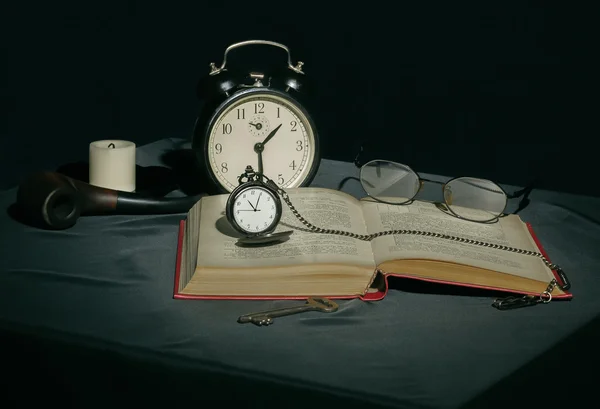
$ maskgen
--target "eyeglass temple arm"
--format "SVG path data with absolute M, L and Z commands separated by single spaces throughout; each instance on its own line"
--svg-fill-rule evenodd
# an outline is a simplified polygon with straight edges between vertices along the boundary
M 513 198 L 517 198 L 524 195 L 524 196 L 528 196 L 531 192 L 533 189 L 535 185 L 535 180 L 527 185 L 522 189 L 516 191 L 511 194 L 507 194 L 507 197 L 511 199 Z
M 354 159 L 354 165 L 358 168 L 360 168 L 363 164 L 359 158 L 364 149 L 362 144 L 361 144 L 358 152 Z
M 529 196 L 535 185 L 536 181 L 534 180 L 525 187 L 517 191 L 512 194 L 507 194 L 507 198 L 517 198 L 523 195 L 523 197 L 519 202 L 517 209 L 513 212 L 516 214 L 525 208 L 530 203 Z

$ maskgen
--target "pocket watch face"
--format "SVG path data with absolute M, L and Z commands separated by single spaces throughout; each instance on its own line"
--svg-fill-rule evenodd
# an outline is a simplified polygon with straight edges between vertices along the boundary
M 257 186 L 250 186 L 237 193 L 232 203 L 231 214 L 234 222 L 242 232 L 253 234 L 259 234 L 274 229 L 280 218 L 281 214 L 281 206 L 277 199 L 272 192 L 263 187 Z
M 250 164 L 257 172 L 260 168 L 257 144 L 262 144 L 262 169 L 264 174 L 283 188 L 297 187 L 302 185 L 313 177 L 318 165 L 317 155 L 318 151 L 316 131 L 306 111 L 284 93 L 254 89 L 241 93 L 220 109 L 214 117 L 208 130 L 206 152 L 209 167 L 217 182 L 225 189 L 230 192 L 239 185 L 238 178 Z

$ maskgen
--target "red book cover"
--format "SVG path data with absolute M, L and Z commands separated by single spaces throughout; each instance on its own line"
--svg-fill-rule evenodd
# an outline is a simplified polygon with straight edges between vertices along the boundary
M 182 255 L 185 220 L 181 220 L 179 228 L 174 289 L 174 299 L 197 300 L 203 299 L 208 300 L 227 299 L 232 300 L 236 299 L 243 300 L 270 300 L 293 299 L 306 299 L 308 296 L 206 296 L 183 294 L 179 292 L 180 272 L 182 259 Z M 384 275 L 384 285 L 382 289 L 374 292 L 369 292 L 364 295 L 332 296 L 322 296 L 331 299 L 352 299 L 357 298 L 366 301 L 378 301 L 383 299 L 387 294 L 389 288 L 388 281 L 389 277 L 398 277 L 407 278 L 436 283 L 497 291 L 509 293 L 535 295 L 540 294 L 516 291 L 511 289 L 496 287 L 492 287 L 425 278 L 418 277 L 395 273 L 388 273 Z M 540 251 L 549 262 L 550 260 L 545 250 L 536 236 L 530 223 L 526 223 L 527 228 Z M 552 299 L 570 299 L 574 296 L 570 292 L 564 291 L 565 294 L 553 295 Z M 561 278 L 556 271 L 552 271 L 559 284 L 563 284 Z

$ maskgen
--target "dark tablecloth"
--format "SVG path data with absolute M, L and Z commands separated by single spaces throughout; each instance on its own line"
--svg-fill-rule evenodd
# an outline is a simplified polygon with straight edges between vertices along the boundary
M 493 296 L 487 293 L 395 280 L 387 297 L 380 302 L 340 301 L 340 310 L 334 314 L 306 313 L 279 319 L 270 327 L 237 324 L 236 318 L 244 313 L 288 305 L 294 301 L 205 301 L 173 300 L 173 291 L 178 223 L 185 215 L 82 217 L 73 228 L 63 231 L 43 231 L 19 224 L 5 211 L 0 216 L 0 328 L 4 337 L 3 353 L 6 395 L 27 400 L 36 399 L 81 407 L 137 406 L 245 402 L 265 406 L 301 407 L 330 404 L 341 407 L 372 405 L 412 408 L 455 408 L 483 403 L 484 408 L 528 402 L 545 408 L 590 397 L 597 362 L 600 273 L 600 199 L 546 191 L 533 191 L 530 205 L 519 215 L 531 223 L 552 260 L 564 267 L 573 284 L 574 299 L 510 311 L 499 311 L 491 307 Z M 324 160 L 313 185 L 336 188 L 349 176 L 357 176 L 357 170 L 350 164 Z M 167 139 L 138 148 L 138 165 L 160 164 L 159 155 L 182 144 L 180 140 Z M 349 178 L 340 189 L 359 197 L 363 195 L 357 180 Z M 16 188 L 0 193 L 0 205 L 6 210 L 15 200 Z

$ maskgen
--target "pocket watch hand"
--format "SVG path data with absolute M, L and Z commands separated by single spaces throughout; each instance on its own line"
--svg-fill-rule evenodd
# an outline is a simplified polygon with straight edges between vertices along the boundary
M 256 209 L 248 199 L 248 202 L 252 208 L 253 211 L 256 211 Z
M 258 130 L 262 129 L 262 124 L 260 123 L 255 123 L 257 124 L 250 122 L 249 121 L 249 125 L 253 126 Z
M 258 205 L 262 194 L 262 191 L 259 195 L 259 196 L 255 205 L 255 209 L 258 209 Z
M 279 126 L 278 126 L 274 129 L 269 134 L 262 143 L 263 147 L 268 141 L 270 141 L 277 132 L 282 125 L 281 123 Z

